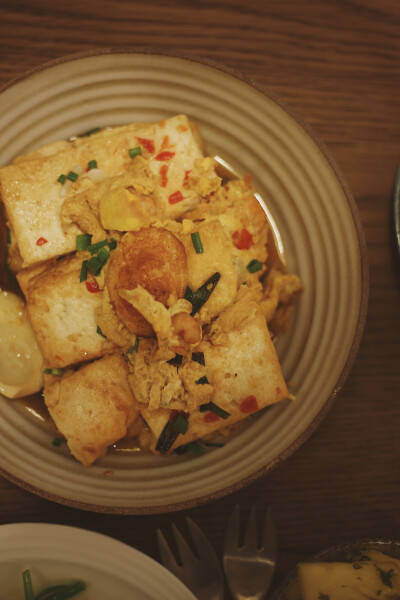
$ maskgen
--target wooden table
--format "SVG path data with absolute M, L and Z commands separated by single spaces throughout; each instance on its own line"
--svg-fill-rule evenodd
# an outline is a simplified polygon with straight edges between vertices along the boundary
M 208 505 L 170 515 L 128 517 L 89 513 L 51 503 L 28 493 L 5 480 L 0 480 L 0 523 L 34 521 L 70 524 L 109 534 L 157 559 L 156 527 L 168 528 L 172 519 L 182 525 L 187 514 L 205 530 L 217 552 L 221 554 L 227 517 L 238 502 L 243 507 L 271 505 L 276 519 L 279 545 L 275 587 L 301 559 L 323 548 L 351 538 L 400 538 L 400 401 L 400 264 L 394 243 L 391 202 L 396 169 L 400 159 L 400 4 L 398 0 L 283 0 L 279 3 L 257 0 L 157 0 L 142 3 L 135 0 L 94 1 L 2 0 L 0 7 L 0 85 L 36 65 L 63 55 L 101 46 L 153 46 L 206 57 L 235 68 L 268 87 L 301 115 L 324 141 L 339 164 L 353 192 L 365 230 L 370 262 L 370 301 L 365 331 L 356 362 L 339 398 L 315 434 L 282 465 L 243 490 Z

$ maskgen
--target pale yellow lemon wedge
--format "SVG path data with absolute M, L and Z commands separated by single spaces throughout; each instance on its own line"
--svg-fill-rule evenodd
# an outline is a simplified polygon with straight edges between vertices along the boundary
M 27 316 L 23 300 L 13 293 L 0 290 L 0 393 L 9 398 L 16 398 L 29 395 L 41 390 L 43 386 L 43 358 L 36 341 L 35 336 Z

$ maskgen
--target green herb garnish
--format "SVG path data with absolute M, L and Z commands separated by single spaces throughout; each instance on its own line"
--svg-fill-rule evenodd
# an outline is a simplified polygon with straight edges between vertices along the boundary
M 76 237 L 76 250 L 78 251 L 82 251 L 87 250 L 91 243 L 91 238 L 93 237 L 89 234 L 85 233 L 86 234 L 78 234 Z
M 185 434 L 188 428 L 188 419 L 181 414 L 178 414 L 172 424 L 175 429 L 181 434 Z
M 133 158 L 137 156 L 142 154 L 142 151 L 140 146 L 132 148 L 129 149 L 129 154 L 130 158 Z
M 106 239 L 100 241 L 90 245 L 87 248 L 91 254 L 94 254 L 99 250 L 105 246 L 108 245 L 108 240 Z
M 211 402 L 206 403 L 199 406 L 199 411 L 201 412 L 205 412 L 209 411 L 224 419 L 226 419 L 230 416 L 230 412 L 226 411 L 211 401 Z
M 80 275 L 80 282 L 86 281 L 87 278 L 88 262 L 87 260 L 84 260 L 82 263 Z
M 252 273 L 254 273 L 261 270 L 262 268 L 262 264 L 259 260 L 255 259 L 254 259 L 250 261 L 247 266 L 247 270 Z
M 63 185 L 65 182 L 67 178 L 68 177 L 64 174 L 62 174 L 57 178 L 57 182 L 61 183 Z
M 206 302 L 215 288 L 221 276 L 220 272 L 216 272 L 201 286 L 194 292 L 189 300 L 192 305 L 192 309 L 191 316 L 194 316 Z
M 70 181 L 74 182 L 78 179 L 79 175 L 79 174 L 73 171 L 70 171 L 67 176 L 67 177 Z
M 104 266 L 110 257 L 110 254 L 107 249 L 103 247 L 103 249 L 102 247 L 97 255 L 98 260 L 102 263 L 103 267 Z
M 87 261 L 87 269 L 95 276 L 99 275 L 103 266 L 103 263 L 99 260 L 97 256 L 93 256 L 92 258 Z
M 94 159 L 94 160 L 89 161 L 88 164 L 88 170 L 97 169 L 97 160 Z
M 91 136 L 91 135 L 100 131 L 100 127 L 97 127 L 78 135 L 77 137 L 80 138 Z
M 193 292 L 189 286 L 187 286 L 185 292 L 184 298 L 189 301 L 191 301 L 193 294 Z
M 58 376 L 58 377 L 62 376 L 63 372 L 64 371 L 60 368 L 45 368 L 43 372 L 46 374 L 50 374 L 54 376 Z
M 192 355 L 192 360 L 196 362 L 197 362 L 203 366 L 205 366 L 205 362 L 204 353 L 202 352 L 193 352 Z
M 117 241 L 116 240 L 112 238 L 108 243 L 109 244 L 107 244 L 110 250 L 114 250 L 115 249 L 117 245 Z
M 103 333 L 100 327 L 97 325 L 96 331 L 97 333 L 98 334 L 104 338 L 107 339 L 105 335 Z
M 52 586 L 45 589 L 36 596 L 34 600 L 65 600 L 72 597 L 86 589 L 86 585 L 81 581 L 76 581 L 69 584 Z
M 195 232 L 191 234 L 191 237 L 195 251 L 199 254 L 199 253 L 203 253 L 204 251 L 202 243 L 199 232 Z
M 30 571 L 27 569 L 22 572 L 23 583 L 24 589 L 24 594 L 25 600 L 34 600 L 34 596 L 33 591 L 31 578 Z
M 207 376 L 202 376 L 204 377 L 199 378 L 195 383 L 200 385 L 209 384 L 209 382 L 207 378 Z

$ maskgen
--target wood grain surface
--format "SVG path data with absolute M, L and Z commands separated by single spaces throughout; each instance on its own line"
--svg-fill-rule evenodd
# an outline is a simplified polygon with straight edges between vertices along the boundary
M 365 233 L 370 263 L 370 298 L 366 326 L 358 356 L 343 390 L 320 427 L 298 451 L 276 469 L 241 491 L 205 506 L 169 515 L 128 517 L 88 513 L 48 502 L 1 479 L 0 483 L 0 523 L 35 521 L 69 524 L 108 534 L 157 559 L 156 528 L 169 532 L 172 519 L 185 530 L 183 517 L 190 516 L 205 532 L 221 556 L 225 526 L 234 505 L 241 504 L 245 515 L 253 504 L 261 509 L 268 504 L 272 506 L 278 531 L 278 561 L 273 587 L 277 585 L 301 559 L 326 547 L 354 538 L 400 538 L 400 265 L 394 242 L 392 215 L 392 197 L 395 175 L 400 157 L 400 0 L 257 0 L 152 0 L 148 2 L 121 0 L 57 0 L 0 0 L 0 86 L 28 69 L 60 56 L 92 48 L 116 46 L 153 46 L 208 58 L 232 67 L 269 88 L 310 124 L 335 157 L 354 195 Z

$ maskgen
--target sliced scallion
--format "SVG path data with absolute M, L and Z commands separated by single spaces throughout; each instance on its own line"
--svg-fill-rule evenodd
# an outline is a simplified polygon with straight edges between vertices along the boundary
M 196 362 L 197 362 L 203 366 L 205 366 L 205 362 L 204 353 L 202 352 L 193 352 L 192 355 L 192 360 Z
M 262 268 L 262 264 L 259 260 L 255 259 L 254 259 L 250 261 L 247 266 L 247 270 L 251 273 L 254 273 L 261 270 Z
M 99 260 L 97 256 L 93 256 L 92 258 L 87 261 L 87 269 L 95 276 L 99 275 L 103 266 L 103 263 Z
M 86 281 L 87 278 L 88 262 L 87 260 L 84 260 L 82 263 L 80 275 L 80 282 Z
M 192 305 L 192 309 L 191 316 L 194 316 L 206 302 L 215 288 L 221 276 L 220 272 L 216 272 L 201 286 L 194 292 L 192 294 L 190 301 Z
M 200 385 L 209 384 L 209 382 L 207 378 L 207 376 L 202 376 L 204 377 L 199 378 L 195 383 Z
M 178 414 L 172 424 L 175 429 L 176 430 L 181 434 L 185 434 L 188 428 L 188 419 L 182 415 Z
M 85 590 L 87 585 L 82 581 L 75 581 L 75 582 L 68 584 L 52 586 L 43 590 L 35 598 L 35 600 L 66 600 Z
M 199 454 L 203 454 L 206 450 L 200 443 L 196 442 L 191 442 L 187 444 L 179 447 L 174 451 L 178 454 L 183 454 L 187 453 L 199 455 Z
M 68 177 L 64 174 L 59 174 L 61 175 L 57 178 L 57 182 L 61 183 L 63 185 L 65 182 L 67 178 Z
M 129 150 L 129 154 L 130 158 L 134 158 L 135 157 L 142 154 L 142 151 L 140 146 L 136 146 L 138 147 L 130 148 Z
M 87 249 L 90 245 L 92 236 L 90 234 L 84 233 L 86 234 L 78 234 L 76 237 L 76 250 L 79 251 L 83 251 Z
M 230 412 L 226 411 L 211 401 L 211 402 L 206 403 L 199 406 L 199 411 L 201 412 L 205 412 L 209 411 L 224 419 L 226 419 L 230 416 Z
M 100 127 L 97 127 L 78 135 L 77 137 L 79 138 L 86 137 L 90 136 L 100 131 Z
M 115 249 L 117 245 L 117 241 L 116 240 L 112 238 L 107 244 L 110 250 L 114 250 Z
M 179 434 L 179 433 L 173 426 L 172 422 L 167 422 L 158 439 L 156 447 L 157 451 L 163 454 L 167 452 L 172 446 Z
M 98 260 L 101 262 L 103 266 L 104 266 L 110 257 L 110 253 L 108 252 L 106 248 L 102 247 L 97 255 Z
M 24 594 L 25 600 L 34 600 L 33 588 L 32 586 L 31 575 L 29 569 L 27 569 L 22 572 L 23 583 L 24 589 Z
M 189 286 L 187 286 L 185 292 L 184 298 L 189 301 L 191 301 L 192 295 L 193 297 L 193 292 Z
M 46 374 L 50 374 L 54 376 L 58 376 L 58 377 L 62 376 L 63 372 L 61 368 L 45 368 L 43 372 Z
M 202 243 L 199 232 L 195 232 L 191 234 L 191 237 L 195 251 L 199 254 L 199 253 L 203 253 L 204 251 Z
M 108 240 L 106 239 L 105 239 L 90 245 L 87 248 L 91 254 L 94 254 L 100 249 L 108 244 Z
M 94 159 L 94 160 L 89 161 L 88 164 L 88 170 L 97 169 L 97 160 Z
M 73 171 L 70 171 L 67 176 L 67 177 L 70 181 L 74 182 L 78 179 L 79 175 L 79 174 Z

